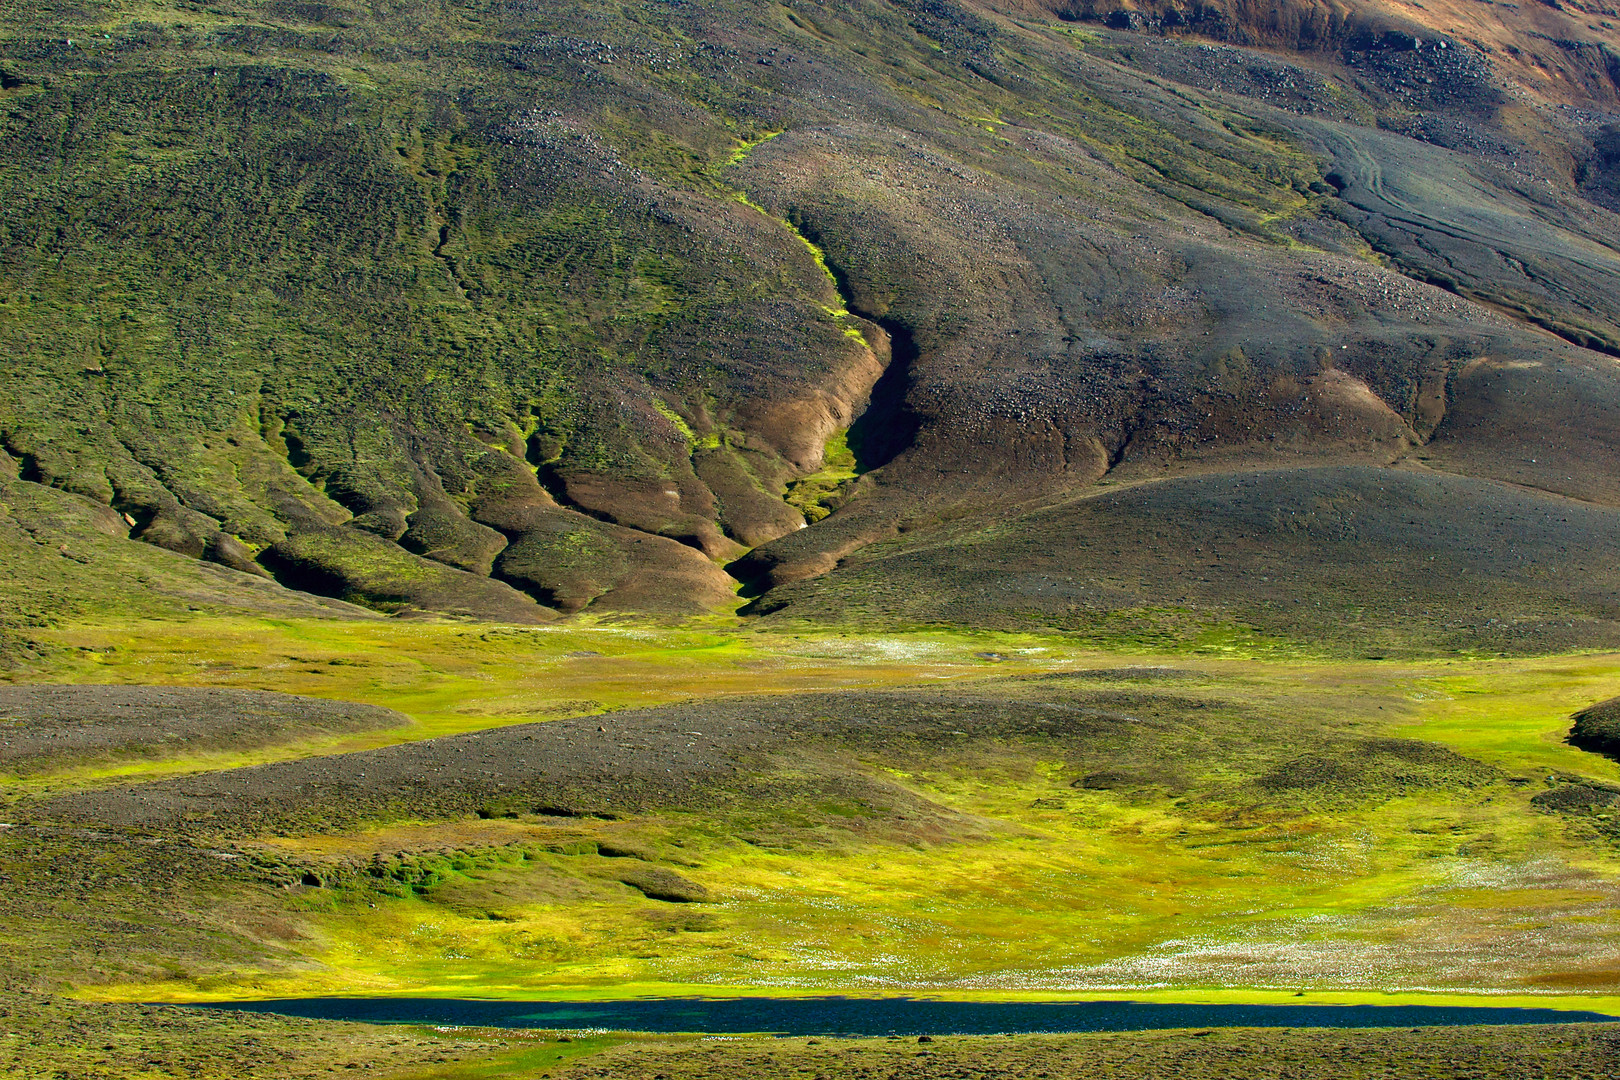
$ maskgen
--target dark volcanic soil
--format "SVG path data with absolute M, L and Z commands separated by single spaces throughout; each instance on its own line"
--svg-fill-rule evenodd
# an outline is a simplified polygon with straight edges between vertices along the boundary
M 776 589 L 755 607 L 792 616 L 972 624 L 1129 632 L 1119 613 L 1142 612 L 1146 629 L 1164 633 L 1179 615 L 1188 622 L 1233 620 L 1297 640 L 1396 651 L 1447 649 L 1545 652 L 1611 646 L 1620 640 L 1620 510 L 1473 478 L 1404 469 L 1335 467 L 1176 477 L 1043 508 L 995 525 L 978 521 L 917 531 L 853 554 L 821 578 Z
M 1137 688 L 1107 690 L 1082 671 L 1072 679 L 1010 679 L 976 687 L 761 696 L 721 700 L 516 726 L 350 754 L 313 758 L 63 796 L 17 808 L 18 820 L 165 832 L 179 828 L 248 836 L 285 828 L 346 828 L 362 821 L 524 815 L 615 816 L 675 805 L 724 814 L 727 806 L 753 811 L 813 798 L 839 798 L 890 811 L 919 803 L 918 797 L 888 780 L 879 768 L 972 768 L 972 755 L 1027 742 L 1068 760 L 1075 779 L 1106 774 L 1112 787 L 1200 791 L 1212 798 L 1229 780 L 1200 779 L 1216 768 L 1251 777 L 1250 798 L 1315 799 L 1375 796 L 1400 776 L 1398 787 L 1485 784 L 1494 775 L 1488 768 L 1444 750 L 1402 740 L 1357 738 L 1301 717 L 1266 716 L 1221 701 Z
M 1228 1080 L 1400 1078 L 1404 1080 L 1491 1080 L 1495 1078 L 1581 1080 L 1611 1076 L 1620 1061 L 1620 1038 L 1603 1024 L 1560 1027 L 1342 1031 L 1237 1029 L 1064 1036 L 941 1038 L 922 1046 L 910 1039 L 748 1041 L 620 1048 L 581 1062 L 559 1074 L 572 1080 L 695 1080 L 724 1077 L 813 1075 L 834 1080 L 883 1077 L 887 1080 L 1053 1078 Z
M 310 735 L 337 734 L 401 726 L 409 719 L 387 708 L 269 692 L 215 688 L 80 685 L 76 686 L 0 686 L 0 769 L 19 774 L 128 757 L 155 757 L 207 751 L 252 748 Z
M 430 612 L 536 624 L 579 610 L 694 614 L 733 606 L 737 580 L 810 617 L 843 618 L 847 597 L 793 587 L 870 545 L 970 518 L 991 530 L 1019 507 L 1089 493 L 1096 482 L 1186 469 L 1238 471 L 1408 460 L 1620 507 L 1620 241 L 1616 29 L 1594 4 L 1146 3 L 826 0 L 806 7 L 704 0 L 394 7 L 242 0 L 204 29 L 150 21 L 141 6 L 9 3 L 0 22 L 0 339 L 15 373 L 0 383 L 0 623 L 27 661 L 28 629 L 67 613 L 280 610 L 327 617 Z M 943 561 L 936 577 L 887 578 L 926 615 L 985 626 L 1022 618 L 1022 596 L 999 597 Z M 1188 503 L 1116 502 L 1111 535 L 1223 544 L 1222 523 Z M 1438 491 L 1414 513 L 1443 533 L 1490 525 Z M 1513 651 L 1620 643 L 1620 630 L 1556 637 L 1548 632 L 1498 638 Z M 1338 589 L 1334 562 L 1315 549 L 1295 563 L 1301 591 Z M 1538 618 L 1525 585 L 1480 621 Z M 1459 594 L 1491 590 L 1493 567 L 1452 564 Z M 1536 542 L 1580 550 L 1588 530 L 1574 519 Z M 1212 576 L 1206 594 L 1243 603 L 1247 582 Z

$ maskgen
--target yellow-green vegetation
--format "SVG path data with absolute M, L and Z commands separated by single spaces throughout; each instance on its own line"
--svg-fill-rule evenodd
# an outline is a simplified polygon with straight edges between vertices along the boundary
M 229 767 L 316 753 L 335 753 L 510 724 L 724 695 L 892 685 L 919 680 L 969 677 L 1000 668 L 976 654 L 997 648 L 1019 670 L 1044 670 L 1091 654 L 1042 635 L 902 634 L 868 637 L 816 628 L 740 632 L 720 623 L 679 628 L 610 621 L 534 627 L 448 623 L 235 618 L 231 619 L 103 621 L 38 632 L 50 661 L 4 676 L 12 682 L 117 683 L 255 688 L 382 705 L 403 712 L 415 722 L 408 728 L 196 760 L 156 757 L 90 773 L 69 771 L 27 781 L 48 787 Z
M 686 702 L 698 726 L 710 700 L 768 692 L 784 719 L 840 699 L 792 697 L 823 690 L 904 692 L 913 711 L 934 700 L 994 711 L 1002 702 L 1138 725 L 1076 744 L 965 730 L 937 742 L 793 744 L 772 752 L 759 775 L 787 793 L 752 805 L 735 795 L 605 820 L 527 815 L 441 820 L 403 818 L 232 842 L 246 857 L 311 875 L 294 887 L 217 897 L 216 924 L 275 947 L 280 960 L 173 962 L 167 972 L 78 982 L 78 993 L 102 999 L 151 1000 L 352 992 L 533 997 L 728 990 L 1172 995 L 1370 1000 L 1382 992 L 1589 1004 L 1620 990 L 1620 858 L 1603 813 L 1571 816 L 1531 800 L 1559 785 L 1620 783 L 1620 766 L 1562 743 L 1572 712 L 1620 686 L 1620 655 L 1515 660 L 1384 662 L 1094 652 L 1055 636 L 911 632 L 871 638 L 835 632 L 603 624 L 514 629 L 457 623 L 203 620 L 58 628 L 49 660 L 14 679 L 251 687 L 371 702 L 406 712 L 413 726 L 226 757 L 129 762 L 114 771 L 64 771 L 6 785 L 10 802 L 41 794 L 580 715 Z M 699 903 L 656 901 L 633 882 L 661 873 L 701 890 Z M 961 687 L 940 699 L 912 687 Z
M 787 501 L 800 509 L 811 524 L 823 519 L 839 507 L 847 496 L 849 488 L 859 474 L 855 455 L 848 443 L 848 430 L 836 431 L 828 440 L 824 451 L 822 468 L 790 485 L 786 497 Z
M 472 1043 L 480 1049 L 492 1041 L 500 1048 L 492 1052 L 487 1050 L 470 1060 L 451 1061 L 407 1069 L 391 1076 L 391 1080 L 503 1080 L 517 1076 L 549 1076 L 551 1070 L 582 1058 L 588 1058 L 612 1047 L 628 1044 L 648 1044 L 666 1050 L 689 1040 L 663 1038 L 658 1040 L 640 1039 L 621 1034 L 565 1035 L 560 1038 L 552 1032 L 504 1031 L 452 1031 L 440 1035 L 453 1048 L 458 1043 Z
M 673 409 L 665 403 L 655 399 L 653 404 L 657 412 L 675 428 L 689 445 L 697 445 L 699 441 L 689 424 Z M 717 438 L 714 445 L 718 445 Z
M 1618 692 L 1620 453 L 1620 272 L 1604 207 L 1620 206 L 1620 158 L 1583 109 L 1534 109 L 1461 37 L 1390 49 L 1370 23 L 1312 43 L 1310 60 L 1095 28 L 958 0 L 391 5 L 244 0 L 25 0 L 0 18 L 0 581 L 0 674 L 14 703 L 73 699 L 73 709 L 0 712 L 0 994 L 0 1067 L 8 1075 L 301 1076 L 372 1065 L 424 1080 L 568 1071 L 588 1075 L 1197 1073 L 1188 1060 L 1241 1063 L 1254 1044 L 1303 1075 L 1360 1050 L 1302 1037 L 1163 1038 L 939 1047 L 763 1050 L 569 1036 L 363 1030 L 212 1017 L 130 1003 L 315 994 L 565 997 L 846 993 L 1284 1002 L 1475 1001 L 1620 1009 L 1620 764 L 1566 743 L 1571 713 Z M 1580 1033 L 1514 1050 L 1485 1036 L 1420 1045 L 1393 1033 L 1353 1066 L 1413 1077 L 1458 1064 L 1573 1077 L 1596 1059 Z M 365 703 L 402 713 L 337 727 L 324 703 L 264 705 L 265 691 Z

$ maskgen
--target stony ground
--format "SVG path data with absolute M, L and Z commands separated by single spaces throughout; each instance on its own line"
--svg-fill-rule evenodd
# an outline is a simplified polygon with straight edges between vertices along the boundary
M 0 686 L 0 769 L 20 774 L 139 757 L 143 758 L 255 747 L 278 742 L 399 726 L 409 722 L 403 714 L 375 706 L 275 693 L 201 687 L 83 686 Z
M 804 1077 L 825 1080 L 991 1080 L 1157 1080 L 1174 1077 L 1180 1080 L 1467 1080 L 1592 1080 L 1613 1076 L 1620 1063 L 1620 1033 L 1603 1026 L 1575 1025 L 1567 1027 L 1502 1027 L 1351 1031 L 1298 1029 L 1236 1029 L 1085 1035 L 916 1039 L 740 1041 L 616 1048 L 554 1074 L 572 1080 L 691 1080 L 728 1077 Z
M 994 680 L 975 687 L 755 696 L 513 726 L 350 754 L 330 755 L 65 795 L 16 807 L 17 823 L 245 836 L 301 826 L 335 831 L 369 822 L 416 818 L 620 816 L 659 807 L 700 807 L 719 790 L 740 806 L 791 805 L 809 801 L 819 789 L 899 813 L 920 801 L 858 758 L 909 768 L 958 761 L 964 753 L 1022 744 L 1066 761 L 1075 787 L 1106 791 L 1164 784 L 1183 797 L 1209 798 L 1232 777 L 1193 779 L 1218 761 L 1244 778 L 1245 797 L 1294 804 L 1303 798 L 1378 798 L 1414 789 L 1482 785 L 1500 779 L 1492 769 L 1436 746 L 1396 739 L 1365 739 L 1325 733 L 1317 722 L 1248 710 L 1203 688 L 1179 694 L 1161 672 L 1104 671 L 1054 677 Z M 794 767 L 788 782 L 771 779 L 787 762 Z M 1098 689 L 1098 675 L 1125 685 Z
M 203 608 L 348 617 L 429 612 L 537 625 L 577 611 L 696 615 L 735 608 L 739 583 L 809 618 L 860 614 L 849 595 L 790 587 L 899 535 L 955 546 L 954 521 L 989 529 L 1104 481 L 1402 463 L 1445 479 L 1416 522 L 1478 532 L 1477 483 L 1531 511 L 1493 518 L 1496 531 L 1558 574 L 1519 574 L 1484 619 L 1591 623 L 1564 645 L 1620 643 L 1620 627 L 1583 588 L 1578 553 L 1620 498 L 1620 282 L 1614 26 L 1544 4 L 1477 11 L 1357 0 L 1329 18 L 1310 0 L 1136 12 L 1075 0 L 1004 6 L 968 0 L 828 0 L 813 6 L 584 0 L 564 6 L 232 2 L 199 15 L 190 0 L 38 2 L 0 9 L 0 343 L 18 372 L 0 391 L 0 664 L 28 659 L 32 632 L 60 617 L 121 609 L 171 617 Z M 1068 626 L 1064 606 L 985 594 L 974 568 L 943 566 L 875 599 L 876 614 L 1002 625 L 1009 610 Z M 1231 530 L 1173 498 L 1124 505 L 1148 581 L 1177 569 L 1179 547 L 1227 543 Z M 1375 529 L 1358 551 L 1307 529 L 1289 574 L 1356 599 L 1325 567 L 1379 555 L 1425 563 L 1422 531 Z M 1368 603 L 1365 621 L 1432 647 L 1455 647 L 1445 631 Z M 1037 514 L 1023 527 L 1049 549 L 1073 549 L 1091 525 Z M 1208 574 L 1239 620 L 1265 608 L 1233 574 Z M 1293 511 L 1314 478 L 1270 476 L 1264 498 Z M 1487 588 L 1513 560 L 1435 567 Z
M 1277 638 L 1367 654 L 1408 654 L 1414 647 L 1473 653 L 1537 653 L 1602 648 L 1620 625 L 1614 570 L 1620 513 L 1610 507 L 1538 496 L 1521 488 L 1414 470 L 1356 467 L 1175 477 L 1065 502 L 992 526 L 969 520 L 942 529 L 920 530 L 851 555 L 825 575 L 775 589 L 749 610 L 793 617 L 1002 626 L 1048 625 L 1096 638 L 1158 635 L 1164 642 L 1186 641 L 1222 622 L 1251 626 Z M 1520 605 L 1540 593 L 1534 612 Z
M 216 1012 L 186 1008 L 91 1004 L 12 992 L 0 995 L 0 1075 L 15 1080 L 71 1080 L 186 1077 L 192 1080 L 301 1080 L 338 1071 L 395 1072 L 402 1068 L 451 1062 L 487 1053 L 493 1043 L 445 1040 L 411 1029 Z
M 640 1037 L 627 1040 L 580 1038 L 579 1034 L 488 1029 L 428 1030 L 157 1006 L 89 1004 L 13 992 L 0 995 L 0 1076 L 22 1080 L 109 1080 L 173 1078 L 192 1080 L 297 1080 L 336 1073 L 413 1080 L 552 1077 L 556 1080 L 701 1080 L 796 1077 L 825 1080 L 1145 1080 L 1169 1077 L 1206 1080 L 1593 1080 L 1613 1076 L 1620 1063 L 1620 1033 L 1608 1025 L 1577 1025 L 1354 1030 L 1324 1029 L 1209 1029 L 1098 1034 L 865 1039 Z

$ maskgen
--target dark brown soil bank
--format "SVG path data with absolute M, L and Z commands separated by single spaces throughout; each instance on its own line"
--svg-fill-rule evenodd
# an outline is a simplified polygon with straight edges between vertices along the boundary
M 252 748 L 312 735 L 347 733 L 400 726 L 409 722 L 404 715 L 381 707 L 268 692 L 215 688 L 82 685 L 78 686 L 0 686 L 0 769 L 20 774 L 128 757 L 161 757 L 195 752 Z
M 1574 714 L 1574 723 L 1568 739 L 1571 744 L 1585 750 L 1612 758 L 1620 759 L 1620 698 L 1614 698 L 1593 705 Z

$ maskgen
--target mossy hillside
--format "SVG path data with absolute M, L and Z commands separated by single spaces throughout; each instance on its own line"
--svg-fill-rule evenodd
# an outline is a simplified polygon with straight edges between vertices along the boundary
M 456 432 L 536 429 L 562 446 L 561 462 L 620 474 L 665 476 L 669 451 L 607 412 L 593 418 L 580 379 L 607 376 L 661 333 L 713 343 L 727 338 L 672 314 L 693 303 L 734 322 L 757 301 L 792 307 L 793 271 L 763 273 L 747 261 L 777 255 L 769 239 L 726 253 L 674 253 L 676 232 L 612 182 L 550 190 L 537 178 L 514 200 L 510 172 L 536 157 L 572 162 L 593 137 L 547 119 L 532 98 L 505 145 L 489 142 L 490 102 L 451 104 L 437 88 L 466 54 L 419 71 L 350 53 L 351 44 L 381 48 L 390 28 L 349 26 L 360 40 L 312 47 L 294 30 L 265 42 L 265 27 L 178 27 L 170 23 L 95 41 L 93 55 L 59 57 L 68 77 L 26 81 L 27 93 L 10 95 L 13 147 L 30 163 L 64 150 L 74 163 L 56 173 L 69 192 L 13 176 L 11 342 L 26 355 L 45 349 L 15 392 L 8 445 L 24 458 L 25 476 L 119 504 L 154 542 L 197 531 L 197 555 L 220 528 L 258 553 L 314 518 L 337 525 L 354 516 L 390 541 L 409 528 L 405 518 L 436 500 L 465 515 L 488 444 Z M 30 229 L 58 197 L 82 208 L 53 255 Z M 567 74 L 549 73 L 543 48 L 523 85 L 574 94 Z M 288 46 L 314 67 L 242 66 L 243 59 Z M 828 293 L 810 264 L 809 323 L 824 323 Z M 830 326 L 824 348 L 807 345 L 804 354 L 835 357 L 851 346 Z M 71 144 L 50 141 L 69 116 L 78 126 Z M 717 155 L 733 141 L 723 126 L 711 129 Z M 356 591 L 365 602 L 389 602 L 362 580 Z M 470 26 L 458 25 L 445 40 L 466 44 Z M 54 53 L 21 49 L 49 69 Z M 219 118 L 245 113 L 254 119 L 245 127 Z M 420 592 L 403 564 L 401 589 Z
M 1203 87 L 1181 52 L 953 7 L 841 4 L 817 9 L 584 5 L 542 14 L 472 3 L 420 11 L 105 3 L 82 9 L 19 7 L 6 12 L 4 277 L 0 337 L 20 362 L 0 422 L 22 479 L 82 494 L 129 517 L 131 537 L 389 612 L 431 610 L 532 621 L 590 606 L 694 614 L 727 604 L 731 582 L 717 567 L 677 566 L 682 543 L 721 563 L 819 518 L 797 544 L 824 556 L 907 527 L 1093 480 L 1132 438 L 1150 454 L 1199 455 L 1210 440 L 1261 441 L 1285 423 L 1272 402 L 1320 372 L 1325 338 L 1340 340 L 1341 362 L 1400 415 L 1464 353 L 1528 356 L 1541 346 L 1453 307 L 1397 302 L 1320 178 L 1327 161 L 1371 144 Z M 812 459 L 826 434 L 851 424 L 871 438 L 873 478 L 839 515 Z M 1346 73 L 1317 76 L 1358 124 L 1380 116 L 1386 101 Z M 868 330 L 855 316 L 881 319 L 901 358 L 877 388 Z M 1326 420 L 1296 435 L 1322 453 L 1361 452 Z M 1390 169 L 1433 169 L 1418 150 L 1379 151 Z M 1378 297 L 1338 284 L 1347 266 L 1378 278 Z M 1227 284 L 1262 262 L 1257 291 Z M 1241 345 L 1246 366 L 1209 377 Z
M 78 168 L 74 202 L 85 207 L 78 250 L 97 266 L 68 267 L 68 250 L 47 275 L 42 252 L 16 269 L 35 285 L 14 290 L 16 332 L 50 346 L 53 356 L 22 391 L 34 409 L 67 393 L 71 409 L 88 392 L 92 414 L 118 413 L 125 398 L 146 409 L 140 434 L 172 432 L 171 446 L 152 445 L 146 460 L 189 488 L 180 495 L 219 504 L 213 477 L 194 461 L 196 436 L 221 432 L 267 413 L 302 411 L 295 454 L 315 482 L 364 513 L 411 500 L 411 468 L 396 440 L 357 421 L 385 401 L 392 418 L 426 430 L 469 424 L 494 430 L 535 413 L 566 429 L 579 423 L 555 412 L 578 409 L 577 370 L 639 349 L 681 297 L 735 317 L 750 295 L 777 297 L 783 276 L 746 271 L 747 284 L 728 288 L 715 275 L 738 265 L 738 254 L 681 259 L 647 231 L 658 226 L 625 205 L 624 192 L 573 188 L 528 202 L 500 197 L 486 135 L 435 90 L 448 73 L 443 63 L 411 74 L 400 62 L 364 74 L 338 59 L 407 25 L 357 27 L 349 22 L 352 40 L 313 50 L 297 30 L 280 34 L 319 70 L 271 68 L 234 78 L 244 40 L 250 56 L 262 51 L 265 27 L 236 26 L 233 32 L 156 26 L 109 46 L 90 33 L 94 86 L 77 91 L 33 84 L 12 102 L 20 145 L 42 154 L 41 132 L 77 108 L 80 143 L 93 157 Z M 59 436 L 31 468 L 43 478 L 108 499 L 110 481 L 97 477 L 97 458 L 123 456 L 106 445 L 86 447 L 90 462 Z M 569 456 L 586 466 L 660 475 L 665 468 L 610 431 L 577 439 Z M 356 434 L 372 442 L 364 472 L 311 464 Z M 135 207 L 160 191 L 209 192 L 206 223 L 183 204 Z M 541 119 L 532 136 L 553 153 L 591 136 Z M 174 137 L 145 137 L 143 119 L 163 115 L 189 148 L 165 153 Z M 257 117 L 247 130 L 202 126 L 236 108 Z M 488 27 L 469 11 L 470 23 L 436 28 L 458 44 Z M 213 351 L 170 371 L 165 354 L 196 353 L 201 324 Z M 241 199 L 249 177 L 261 172 L 271 196 Z M 188 71 L 226 58 L 236 61 L 225 77 Z M 450 454 L 482 454 L 484 447 L 450 437 Z M 78 388 L 82 350 L 100 379 Z M 338 195 L 313 208 L 298 203 L 317 188 Z M 390 326 L 388 356 L 371 357 L 383 326 Z M 330 381 L 332 359 L 346 356 L 345 378 Z M 260 115 L 252 100 L 266 90 L 276 101 Z M 530 79 L 572 93 L 565 79 Z M 130 252 L 135 260 L 102 258 L 105 249 Z M 136 231 L 159 218 L 162 234 Z M 152 169 L 175 180 L 148 184 Z M 707 137 L 730 143 L 723 126 Z
M 34 662 L 51 647 L 33 633 L 58 620 L 105 612 L 108 596 L 119 596 L 125 618 L 192 619 L 202 613 L 234 612 L 240 617 L 286 616 L 309 619 L 374 620 L 375 612 L 285 589 L 262 577 L 250 576 L 148 544 L 128 543 L 129 520 L 90 498 L 6 475 L 12 458 L 0 458 L 0 566 L 9 584 L 0 606 L 0 664 L 8 670 Z

